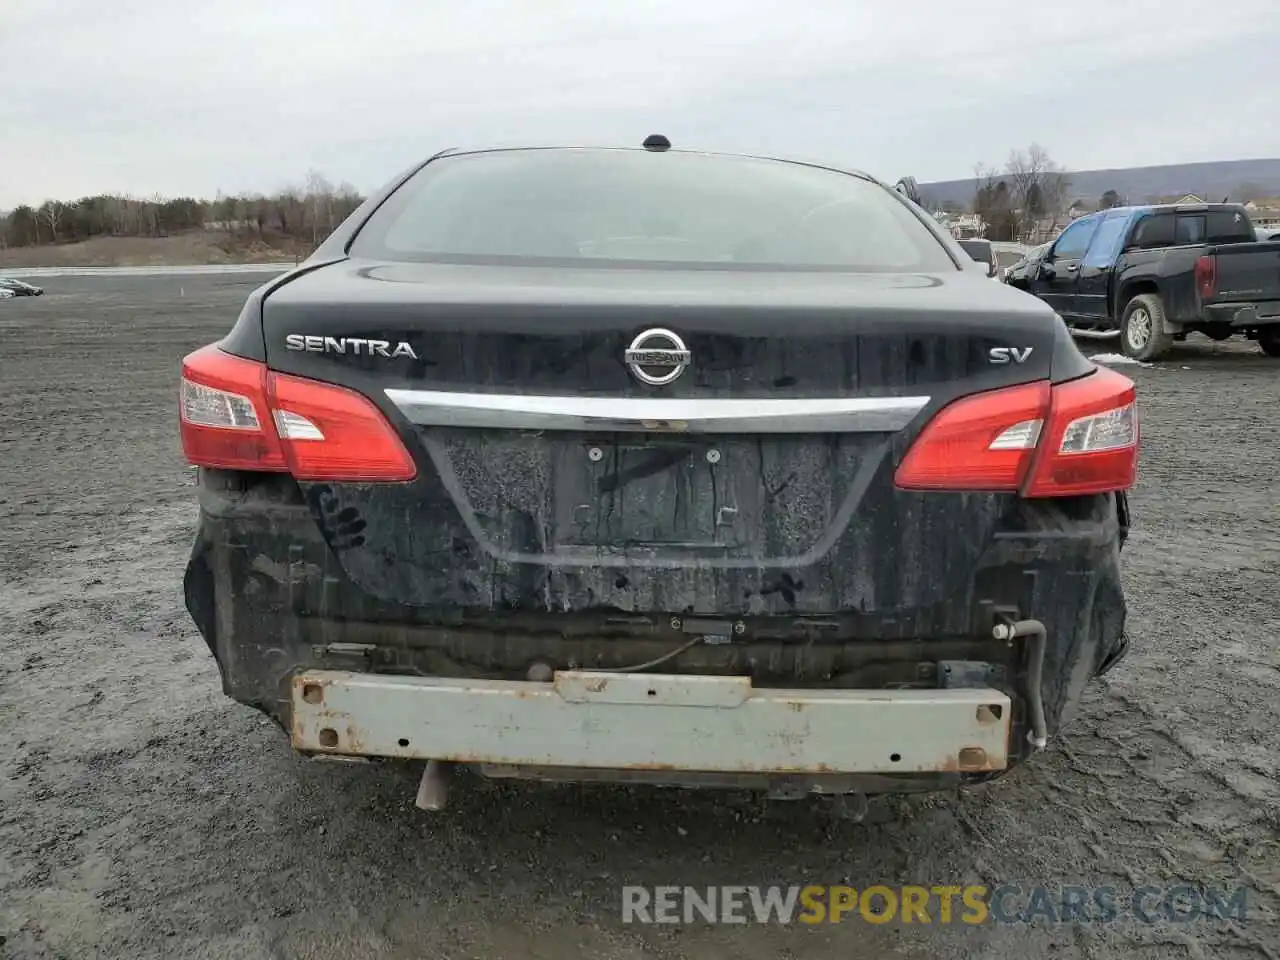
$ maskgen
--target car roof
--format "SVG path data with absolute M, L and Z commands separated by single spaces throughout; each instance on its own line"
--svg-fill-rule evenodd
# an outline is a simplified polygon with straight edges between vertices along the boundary
M 559 151 L 568 152 L 616 152 L 647 153 L 654 152 L 765 161 L 811 167 L 845 174 L 887 186 L 883 181 L 860 169 L 840 166 L 812 158 L 789 156 L 669 147 L 665 149 L 657 150 L 633 146 L 574 144 L 491 144 L 466 148 L 448 148 L 432 156 L 431 161 L 440 158 L 503 152 Z
M 1173 212 L 1202 212 L 1212 210 L 1233 210 L 1244 211 L 1243 205 L 1236 203 L 1198 203 L 1186 204 L 1168 203 L 1119 206 L 1097 211 L 1094 215 L 1121 213 L 1135 214 Z

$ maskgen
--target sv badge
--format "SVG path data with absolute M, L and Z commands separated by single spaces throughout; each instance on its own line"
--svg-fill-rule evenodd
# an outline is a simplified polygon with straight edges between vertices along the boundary
M 989 350 L 989 362 L 993 364 L 1024 363 L 1031 355 L 1034 347 L 996 347 Z

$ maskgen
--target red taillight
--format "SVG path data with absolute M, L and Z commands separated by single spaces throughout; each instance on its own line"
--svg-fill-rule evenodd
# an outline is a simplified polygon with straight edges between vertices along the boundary
M 265 395 L 266 365 L 227 354 L 214 347 L 205 347 L 187 356 L 182 363 L 180 418 L 182 446 L 188 461 L 198 465 L 217 468 L 285 472 L 287 467 Z
M 373 403 L 359 393 L 329 384 L 271 372 L 268 382 L 269 397 L 290 472 L 300 480 L 405 481 L 415 478 L 416 467 L 395 430 Z
M 1100 366 L 1093 374 L 1056 386 L 1052 393 L 1052 406 L 1048 428 L 1044 431 L 1032 473 L 1023 495 L 1027 497 L 1046 497 L 1094 494 L 1129 489 L 1135 482 L 1140 439 L 1135 386 L 1127 377 Z
M 1216 296 L 1216 257 L 1212 255 L 1202 255 L 1196 261 L 1194 271 L 1194 278 L 1197 290 L 1202 299 L 1208 299 Z
M 965 397 L 941 409 L 911 447 L 896 474 L 896 485 L 903 489 L 1018 491 L 1026 475 L 1050 402 L 1050 388 L 1047 380 Z
M 406 481 L 416 477 L 416 467 L 391 424 L 367 398 L 346 388 L 268 371 L 264 364 L 230 355 L 212 346 L 198 350 L 183 359 L 180 421 L 183 450 L 189 462 L 204 467 L 290 473 L 301 480 Z
M 898 488 L 916 490 L 1020 492 L 1027 497 L 1071 496 L 1129 489 L 1135 480 L 1139 441 L 1134 384 L 1125 377 L 1101 366 L 1088 376 L 1051 388 L 1047 381 L 1008 387 L 964 398 L 944 407 L 918 436 L 897 471 L 895 481 Z

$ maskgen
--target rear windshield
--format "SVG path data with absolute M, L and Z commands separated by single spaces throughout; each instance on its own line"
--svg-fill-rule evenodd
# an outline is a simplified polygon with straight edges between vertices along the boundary
M 716 155 L 608 150 L 505 150 L 449 157 L 431 162 L 390 197 L 359 231 L 350 249 L 355 256 L 404 261 L 486 262 L 569 261 L 576 263 L 823 269 L 875 272 L 957 270 L 941 241 L 891 190 L 859 177 L 801 164 Z
M 1140 221 L 1133 234 L 1132 246 L 1147 249 L 1178 245 L 1225 244 L 1253 241 L 1254 237 L 1251 223 L 1243 212 L 1229 208 L 1200 212 L 1164 212 L 1146 216 Z
M 1206 213 L 1192 214 L 1178 213 L 1175 231 L 1175 241 L 1180 244 L 1225 244 L 1254 241 L 1252 226 L 1245 215 L 1238 211 L 1214 210 Z

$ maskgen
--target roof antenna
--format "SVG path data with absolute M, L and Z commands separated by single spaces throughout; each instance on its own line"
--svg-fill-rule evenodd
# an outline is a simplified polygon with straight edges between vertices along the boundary
M 666 136 L 659 134 L 650 134 L 643 142 L 644 149 L 653 152 L 665 152 L 671 148 L 671 142 Z

